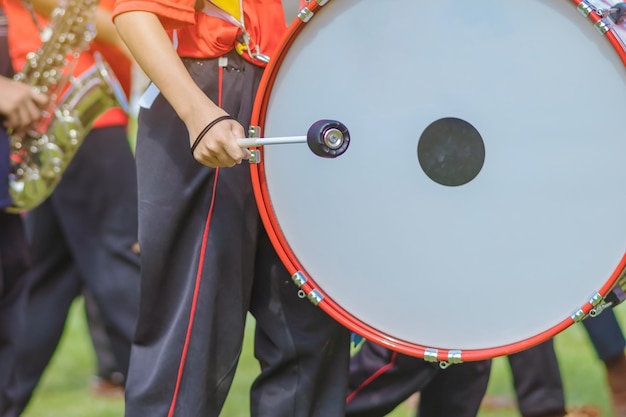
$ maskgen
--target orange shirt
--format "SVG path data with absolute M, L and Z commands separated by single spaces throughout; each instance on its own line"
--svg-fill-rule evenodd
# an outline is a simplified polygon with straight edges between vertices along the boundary
M 146 11 L 156 14 L 166 30 L 176 30 L 178 43 L 177 50 L 179 55 L 183 57 L 200 58 L 215 58 L 223 55 L 232 50 L 238 43 L 237 37 L 241 34 L 240 28 L 231 23 L 216 17 L 208 16 L 204 12 L 194 10 L 194 0 L 116 0 L 113 12 L 114 16 L 131 11 Z M 276 48 L 286 28 L 281 0 L 242 0 L 244 15 L 244 25 L 252 40 L 251 46 L 258 45 L 261 53 L 271 56 Z M 245 51 L 241 55 L 256 65 L 263 66 L 262 62 L 251 59 Z
M 24 6 L 22 0 L 1 0 L 9 23 L 9 29 L 8 42 L 13 66 L 17 72 L 23 67 L 28 53 L 35 51 L 42 45 L 39 35 L 39 29 L 33 20 L 33 16 Z M 94 41 L 88 50 L 82 53 L 74 69 L 74 75 L 78 76 L 92 66 L 95 62 L 93 51 L 99 51 L 108 63 L 118 79 L 127 96 L 130 94 L 131 72 L 131 63 L 125 55 L 112 45 Z M 118 107 L 107 111 L 96 120 L 93 127 L 99 127 L 117 125 L 126 125 L 128 118 L 124 111 Z M 114 0 L 100 0 L 99 3 L 101 7 L 111 10 L 113 6 Z M 48 21 L 38 15 L 39 27 L 45 27 Z

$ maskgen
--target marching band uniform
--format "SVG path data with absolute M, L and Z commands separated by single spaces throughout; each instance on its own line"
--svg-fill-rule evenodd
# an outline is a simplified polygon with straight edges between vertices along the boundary
M 599 316 L 587 318 L 582 322 L 587 332 L 599 358 L 604 364 L 606 371 L 607 382 L 614 411 L 616 417 L 626 417 L 626 357 L 625 353 L 626 345 L 626 340 L 614 312 L 612 308 L 604 311 Z
M 564 394 L 559 367 L 552 338 L 540 344 L 507 357 L 511 368 L 513 380 L 519 408 L 523 417 L 561 417 L 566 415 Z
M 509 356 L 509 360 L 518 406 L 522 416 L 527 417 L 558 417 L 567 416 L 564 390 L 557 357 L 552 339 L 536 346 Z M 626 342 L 620 328 L 613 311 L 609 309 L 597 317 L 584 319 L 583 323 L 600 359 L 604 362 L 607 372 L 607 380 L 616 416 L 626 416 L 626 357 L 624 353 Z M 584 407 L 578 412 L 581 416 L 584 411 Z
M 297 297 L 297 289 L 273 249 L 260 220 L 253 194 L 248 163 L 229 168 L 213 168 L 201 165 L 191 156 L 186 125 L 163 95 L 157 91 L 150 100 L 150 87 L 140 108 L 136 158 L 139 184 L 139 232 L 142 251 L 142 280 L 140 313 L 131 359 L 126 391 L 126 417 L 165 416 L 187 417 L 219 415 L 231 385 L 241 350 L 247 311 L 256 318 L 255 353 L 262 370 L 252 386 L 251 415 L 255 417 L 338 417 L 344 414 L 349 354 L 349 332 L 308 301 Z M 196 86 L 216 104 L 246 127 L 250 124 L 252 106 L 264 65 L 252 53 L 257 50 L 270 56 L 286 28 L 280 0 L 243 0 L 243 22 L 250 38 L 244 43 L 241 28 L 225 19 L 195 10 L 194 0 L 119 0 L 114 11 L 115 23 L 141 66 L 150 65 L 133 46 L 133 42 L 151 42 L 164 36 L 163 27 L 176 30 L 177 53 L 194 82 L 193 88 L 180 92 L 190 99 L 197 96 Z M 136 11 L 147 11 L 158 27 L 154 34 L 143 25 L 145 14 Z M 240 1 L 217 2 L 232 13 Z M 169 81 L 183 90 L 182 73 Z M 169 69 L 179 62 L 160 63 Z M 172 46 L 159 44 L 161 51 Z M 153 79 L 150 69 L 143 69 Z
M 4 119 L 0 114 L 0 413 L 4 406 L 6 393 L 10 375 L 10 365 L 14 362 L 16 355 L 16 341 L 22 326 L 23 311 L 26 299 L 25 283 L 23 277 L 23 272 L 27 269 L 29 262 L 28 246 L 20 215 L 6 213 L 3 209 L 11 204 L 8 181 L 9 177 L 9 138 L 4 123 Z M 7 36 L 7 21 L 0 0 L 0 76 L 12 78 L 13 72 L 8 51 Z
M 26 406 L 34 389 L 54 352 L 60 339 L 71 304 L 87 287 L 95 299 L 110 340 L 112 351 L 121 369 L 127 369 L 136 319 L 139 293 L 139 256 L 133 248 L 137 240 L 137 208 L 136 175 L 132 151 L 129 145 L 126 130 L 127 117 L 121 108 L 112 108 L 98 118 L 50 197 L 26 215 L 25 220 L 34 263 L 25 276 L 30 288 L 26 317 L 27 331 L 23 332 L 18 345 L 18 356 L 14 369 L 10 394 L 10 409 L 2 416 L 18 416 Z M 14 67 L 21 68 L 27 52 L 37 50 L 40 45 L 38 26 L 43 27 L 47 21 L 31 14 L 20 0 L 4 0 L 9 23 L 9 41 Z M 129 92 L 131 63 L 115 46 L 94 42 L 92 51 L 97 49 L 110 64 L 126 93 Z M 96 61 L 91 51 L 82 53 L 73 73 L 79 75 Z M 113 0 L 100 0 L 100 7 L 112 8 Z
M 487 360 L 453 365 L 443 371 L 438 364 L 426 362 L 422 359 L 397 353 L 370 342 L 365 342 L 357 353 L 352 358 L 350 366 L 349 391 L 346 410 L 346 417 L 383 417 L 416 392 L 420 392 L 418 411 L 419 417 L 438 417 L 443 416 L 466 417 L 476 417 L 488 384 L 491 361 Z

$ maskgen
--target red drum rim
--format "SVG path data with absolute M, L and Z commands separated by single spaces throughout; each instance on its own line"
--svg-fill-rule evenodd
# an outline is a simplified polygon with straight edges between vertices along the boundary
M 290 274 L 302 273 L 308 280 L 299 288 L 308 296 L 314 289 L 323 297 L 318 306 L 338 322 L 350 330 L 373 342 L 389 348 L 400 353 L 435 361 L 447 362 L 456 357 L 464 361 L 478 361 L 511 354 L 530 348 L 553 337 L 577 322 L 579 317 L 586 317 L 595 306 L 592 298 L 576 312 L 556 325 L 541 333 L 518 342 L 492 348 L 456 350 L 448 349 L 436 349 L 433 356 L 433 348 L 401 340 L 362 322 L 346 311 L 321 289 L 316 284 L 314 279 L 310 277 L 291 248 L 281 231 L 271 203 L 268 198 L 269 193 L 265 179 L 265 170 L 263 162 L 263 146 L 257 148 L 261 162 L 250 165 L 252 183 L 255 197 L 262 222 L 279 257 Z M 260 82 L 257 96 L 254 104 L 251 122 L 252 126 L 259 126 L 262 137 L 270 94 L 276 80 L 277 73 L 289 49 L 304 26 L 327 1 L 318 0 L 307 7 L 306 17 L 296 18 L 282 38 L 277 51 L 268 65 Z M 602 17 L 583 0 L 570 0 L 596 27 L 612 45 L 622 62 L 626 65 L 626 53 L 620 40 L 613 31 L 602 31 Z M 626 253 L 609 279 L 597 293 L 604 298 L 614 287 L 619 278 L 626 270 Z

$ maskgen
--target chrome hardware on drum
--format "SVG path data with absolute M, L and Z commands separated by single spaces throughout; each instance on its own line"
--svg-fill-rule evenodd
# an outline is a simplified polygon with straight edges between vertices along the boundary
M 13 203 L 7 210 L 13 212 L 25 211 L 33 208 L 45 200 L 53 190 L 97 117 L 109 109 L 115 107 L 127 108 L 125 93 L 106 62 L 97 55 L 95 64 L 78 78 L 71 76 L 71 70 L 76 59 L 95 37 L 95 31 L 93 21 L 97 0 L 66 0 L 54 11 L 49 25 L 43 32 L 44 42 L 39 50 L 28 55 L 24 68 L 14 78 L 29 85 L 51 96 L 50 104 L 44 112 L 44 117 L 26 134 L 13 134 L 10 139 L 11 153 L 11 171 L 9 182 Z
M 450 0 L 432 1 L 319 0 L 301 12 L 263 76 L 252 123 L 263 138 L 302 135 L 319 119 L 337 120 L 350 131 L 350 147 L 338 158 L 320 158 L 305 145 L 259 146 L 251 169 L 258 206 L 275 248 L 304 295 L 354 332 L 395 350 L 432 361 L 455 363 L 505 355 L 538 344 L 606 305 L 608 294 L 614 300 L 626 267 L 626 171 L 623 166 L 626 147 L 621 121 L 626 113 L 626 57 L 616 23 L 595 4 L 578 0 L 476 1 Z

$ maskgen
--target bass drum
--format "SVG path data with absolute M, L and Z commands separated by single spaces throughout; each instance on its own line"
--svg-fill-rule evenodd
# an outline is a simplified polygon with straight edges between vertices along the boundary
M 276 249 L 304 295 L 352 331 L 398 352 L 445 363 L 485 359 L 513 353 L 545 341 L 600 307 L 625 270 L 626 228 L 626 141 L 621 123 L 626 113 L 625 53 L 608 12 L 588 3 L 574 0 L 474 1 L 453 0 L 392 2 L 372 0 L 320 1 L 301 11 L 264 74 L 252 119 L 263 137 L 302 135 L 319 119 L 337 120 L 348 128 L 351 140 L 346 153 L 335 158 L 320 158 L 304 144 L 260 146 L 260 162 L 251 166 L 258 207 Z

